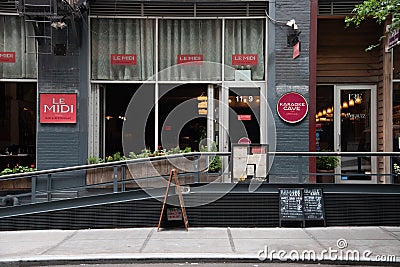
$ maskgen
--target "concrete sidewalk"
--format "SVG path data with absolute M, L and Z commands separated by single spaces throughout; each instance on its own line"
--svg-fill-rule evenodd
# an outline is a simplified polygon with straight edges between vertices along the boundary
M 45 230 L 0 232 L 0 265 L 10 265 L 23 263 L 42 264 L 58 264 L 72 262 L 91 262 L 102 261 L 129 262 L 140 261 L 161 262 L 170 260 L 181 261 L 185 260 L 224 261 L 251 261 L 258 262 L 262 261 L 298 260 L 308 262 L 342 263 L 357 262 L 367 264 L 385 264 L 396 262 L 400 266 L 400 227 L 328 227 L 326 228 L 189 228 L 188 232 L 183 229 L 163 229 L 158 232 L 156 228 L 65 230 Z

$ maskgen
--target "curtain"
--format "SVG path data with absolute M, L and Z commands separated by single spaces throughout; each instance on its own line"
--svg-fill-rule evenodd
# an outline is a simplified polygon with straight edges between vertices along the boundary
M 160 80 L 221 80 L 221 69 L 220 65 L 222 60 L 221 51 L 221 20 L 180 20 L 159 20 L 159 62 Z M 178 63 L 178 55 L 202 55 L 204 63 L 200 64 L 186 64 L 175 67 Z M 212 64 L 215 62 L 219 64 Z
M 8 15 L 6 16 L 0 16 L 0 52 L 15 52 L 15 63 L 0 63 L 0 78 L 10 79 L 33 78 L 37 78 L 35 41 L 34 38 L 27 38 L 27 36 L 34 36 L 34 31 L 32 26 L 30 23 L 26 23 L 26 25 L 23 17 Z
M 154 20 L 136 19 L 91 19 L 91 32 L 92 58 L 91 62 L 92 70 L 92 79 L 99 80 L 144 80 L 151 79 L 154 74 Z M 134 54 L 137 56 L 136 61 L 136 65 L 111 65 L 111 54 Z
M 253 66 L 243 66 L 243 68 L 250 68 L 252 73 L 252 80 L 264 80 L 264 45 L 265 41 L 264 36 L 265 36 L 264 29 L 265 21 L 262 19 L 244 19 L 240 20 L 226 20 L 225 27 L 225 64 L 237 69 L 241 69 L 241 66 L 232 66 L 232 54 L 258 54 L 258 64 Z M 231 68 L 227 68 L 225 74 L 225 80 L 234 80 L 234 72 Z

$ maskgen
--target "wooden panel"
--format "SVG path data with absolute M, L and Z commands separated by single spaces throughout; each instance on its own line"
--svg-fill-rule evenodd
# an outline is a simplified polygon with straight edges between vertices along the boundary
M 317 61 L 317 83 L 324 83 L 336 84 L 345 83 L 377 83 L 380 81 L 381 69 L 380 61 L 381 51 L 379 48 L 369 52 L 364 51 L 368 46 L 377 42 L 382 32 L 382 27 L 371 21 L 364 22 L 359 28 L 351 27 L 345 28 L 344 18 L 338 19 L 318 19 L 318 38 Z

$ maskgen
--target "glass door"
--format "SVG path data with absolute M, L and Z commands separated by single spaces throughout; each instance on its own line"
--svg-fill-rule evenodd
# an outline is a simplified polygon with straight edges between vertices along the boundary
M 377 127 L 376 112 L 376 86 L 364 85 L 341 86 L 335 86 L 334 108 L 335 120 L 335 134 L 334 138 L 335 146 L 335 150 L 339 152 L 354 152 L 358 155 L 349 157 L 343 155 L 340 159 L 340 165 L 335 173 L 342 173 L 336 177 L 336 183 L 376 183 L 376 176 L 371 175 L 377 172 L 377 162 L 376 157 L 372 157 L 364 156 L 366 152 L 376 151 L 377 147 L 377 135 L 376 131 Z

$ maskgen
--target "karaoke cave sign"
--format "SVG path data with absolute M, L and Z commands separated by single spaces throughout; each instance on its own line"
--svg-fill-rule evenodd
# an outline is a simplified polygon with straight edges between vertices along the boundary
M 76 123 L 76 105 L 77 101 L 76 98 L 76 94 L 40 94 L 40 123 Z
M 286 122 L 291 123 L 297 123 L 303 120 L 307 114 L 308 110 L 308 104 L 305 98 L 300 94 L 295 92 L 291 92 L 285 94 L 281 96 L 277 104 L 277 111 L 280 118 Z

